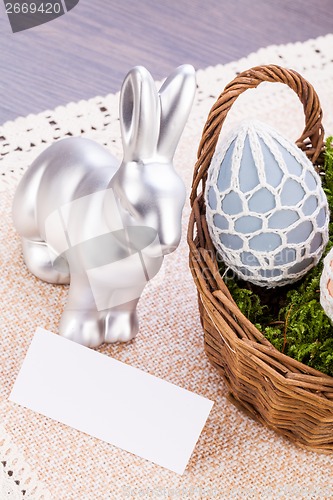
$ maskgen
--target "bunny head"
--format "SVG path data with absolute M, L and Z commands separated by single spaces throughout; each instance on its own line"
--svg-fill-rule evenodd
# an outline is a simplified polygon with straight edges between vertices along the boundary
M 156 233 L 159 250 L 163 255 L 172 252 L 178 246 L 181 236 L 181 216 L 185 198 L 185 186 L 173 166 L 173 157 L 192 105 L 196 87 L 194 67 L 188 65 L 183 65 L 176 69 L 166 80 L 158 92 L 153 79 L 145 68 L 139 66 L 132 69 L 126 77 L 123 83 L 120 96 L 120 121 L 124 154 L 122 163 L 110 184 L 125 214 L 125 224 L 152 228 Z M 108 212 L 105 217 L 113 217 Z

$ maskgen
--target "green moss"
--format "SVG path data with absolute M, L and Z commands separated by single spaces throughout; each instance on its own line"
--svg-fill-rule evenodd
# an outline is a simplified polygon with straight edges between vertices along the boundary
M 253 285 L 247 282 L 228 278 L 228 273 L 225 277 L 229 289 L 239 308 L 276 348 L 295 359 L 333 377 L 333 326 L 320 304 L 320 279 L 322 271 L 322 260 L 333 246 L 333 137 L 329 137 L 326 142 L 325 151 L 323 155 L 323 166 L 318 167 L 322 176 L 322 184 L 327 197 L 331 212 L 330 231 L 330 239 L 320 263 L 308 273 L 302 280 L 291 286 L 287 286 L 276 289 L 264 289 Z

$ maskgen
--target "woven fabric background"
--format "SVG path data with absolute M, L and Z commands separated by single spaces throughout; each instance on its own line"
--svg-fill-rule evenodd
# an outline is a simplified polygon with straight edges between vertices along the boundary
M 163 270 L 147 287 L 139 305 L 140 331 L 134 342 L 121 345 L 103 345 L 98 351 L 216 401 L 184 475 L 179 476 L 151 463 L 7 401 L 9 394 L 37 325 L 55 332 L 66 299 L 67 287 L 58 287 L 39 281 L 26 270 L 21 256 L 20 241 L 11 223 L 11 204 L 15 186 L 27 166 L 49 144 L 62 137 L 81 134 L 96 140 L 121 157 L 121 148 L 118 116 L 118 94 L 79 102 L 7 123 L 0 127 L 1 154 L 0 165 L 0 286 L 2 300 L 0 318 L 1 379 L 0 408 L 1 421 L 4 427 L 0 429 L 0 452 L 6 474 L 0 483 L 0 493 L 11 487 L 10 498 L 53 499 L 70 499 L 167 498 L 314 499 L 333 498 L 333 472 L 332 457 L 302 450 L 239 412 L 227 399 L 227 388 L 204 354 L 202 332 L 197 308 L 196 291 L 189 271 L 186 238 L 189 203 L 185 206 L 183 220 L 183 239 L 177 251 L 166 258 Z M 197 147 L 208 111 L 224 87 L 238 72 L 259 64 L 279 64 L 297 70 L 313 84 L 319 95 L 324 112 L 326 135 L 333 133 L 333 34 L 306 42 L 265 48 L 237 62 L 198 71 L 198 89 L 195 104 L 175 157 L 175 166 L 181 174 L 189 191 Z M 239 98 L 227 121 L 223 134 L 239 120 L 250 117 L 265 121 L 293 141 L 303 130 L 303 113 L 299 101 L 290 89 L 278 84 L 262 84 L 258 89 L 247 92 Z

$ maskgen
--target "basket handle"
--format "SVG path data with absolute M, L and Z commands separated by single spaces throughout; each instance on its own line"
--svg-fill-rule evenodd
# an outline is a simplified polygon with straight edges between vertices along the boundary
M 211 109 L 204 127 L 197 155 L 198 159 L 195 166 L 191 195 L 191 206 L 197 197 L 197 188 L 202 180 L 204 190 L 208 169 L 216 147 L 221 128 L 232 105 L 235 101 L 245 90 L 256 87 L 263 82 L 275 82 L 287 84 L 298 96 L 303 106 L 305 117 L 305 128 L 300 138 L 296 141 L 296 145 L 307 154 L 311 161 L 315 163 L 323 148 L 324 136 L 324 129 L 322 123 L 322 111 L 318 96 L 311 84 L 295 71 L 275 65 L 268 65 L 255 67 L 241 73 L 226 86 Z

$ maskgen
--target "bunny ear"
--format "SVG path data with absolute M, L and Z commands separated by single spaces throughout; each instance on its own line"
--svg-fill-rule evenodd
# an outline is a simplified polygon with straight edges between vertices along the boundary
M 120 95 L 120 121 L 125 161 L 136 161 L 151 158 L 155 152 L 159 134 L 160 118 L 160 108 L 158 96 L 154 81 L 149 72 L 144 67 L 136 66 L 125 76 Z
M 171 161 L 173 157 L 179 140 L 189 115 L 192 105 L 196 88 L 195 69 L 189 64 L 178 67 L 166 80 L 159 91 L 160 96 L 161 114 L 160 134 L 157 147 L 158 154 L 163 157 Z

